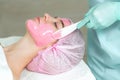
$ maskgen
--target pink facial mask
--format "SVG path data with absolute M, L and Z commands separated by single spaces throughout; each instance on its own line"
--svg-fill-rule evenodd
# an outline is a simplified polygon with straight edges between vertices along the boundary
M 52 25 L 41 23 L 39 24 L 41 25 L 36 24 L 34 21 L 30 20 L 28 20 L 27 23 L 27 28 L 30 34 L 33 38 L 37 46 L 45 46 L 49 44 L 47 43 L 53 42 L 55 40 L 52 36 L 52 35 L 54 31 L 53 27 L 50 26 Z
M 27 28 L 34 40 L 38 47 L 39 46 L 45 46 L 49 43 L 55 41 L 57 39 L 59 39 L 57 38 L 61 36 L 61 32 L 57 31 L 60 33 L 55 34 L 55 32 L 53 28 L 54 27 L 50 27 L 52 26 L 47 24 L 41 23 L 39 24 L 41 25 L 37 25 L 34 21 L 30 20 L 28 20 L 27 23 Z M 71 22 L 70 20 L 65 18 L 61 18 L 61 19 L 67 27 L 69 24 L 70 26 Z

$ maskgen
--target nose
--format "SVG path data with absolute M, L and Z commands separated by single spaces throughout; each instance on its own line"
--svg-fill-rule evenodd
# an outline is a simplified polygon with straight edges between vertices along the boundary
M 45 13 L 44 16 L 44 20 L 47 21 L 48 21 L 48 20 L 51 16 L 47 13 Z

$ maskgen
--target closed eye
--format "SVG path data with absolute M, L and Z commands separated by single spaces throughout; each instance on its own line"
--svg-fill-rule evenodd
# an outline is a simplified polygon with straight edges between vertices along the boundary
M 57 30 L 58 28 L 57 23 L 55 22 L 53 23 L 56 28 Z
M 62 20 L 59 21 L 61 22 L 63 29 L 65 26 Z
M 60 22 L 63 28 L 65 27 L 65 26 L 62 20 L 60 20 Z M 57 16 L 53 18 L 59 18 Z
M 54 26 L 58 29 L 59 29 L 58 23 L 60 23 L 60 26 L 61 24 L 63 29 L 65 26 L 62 20 L 59 21 L 61 22 L 54 22 Z M 56 19 L 59 17 L 56 17 L 58 16 L 54 17 Z

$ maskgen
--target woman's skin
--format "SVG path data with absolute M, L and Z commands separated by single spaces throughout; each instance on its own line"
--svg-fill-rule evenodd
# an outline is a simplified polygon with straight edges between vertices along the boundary
M 7 59 L 8 64 L 13 74 L 14 80 L 19 80 L 20 75 L 21 73 L 29 62 L 37 55 L 38 51 L 43 50 L 55 43 L 58 40 L 53 40 L 55 41 L 51 42 L 45 46 L 37 46 L 35 43 L 28 30 L 27 30 L 26 34 L 21 39 L 15 43 L 6 47 L 4 47 L 4 51 Z M 55 31 L 69 24 L 65 24 L 65 22 L 61 22 L 61 19 L 60 18 L 56 18 L 52 17 L 48 14 L 44 14 L 44 16 L 42 17 L 37 17 L 31 20 L 34 21 L 35 21 L 36 24 L 41 24 L 39 23 L 43 22 L 47 24 L 48 24 L 52 25 L 50 26 L 53 27 Z

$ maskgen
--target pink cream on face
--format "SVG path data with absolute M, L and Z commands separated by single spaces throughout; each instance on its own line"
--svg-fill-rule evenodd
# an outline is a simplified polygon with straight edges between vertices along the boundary
M 40 25 L 36 24 L 36 22 L 32 20 L 28 20 L 27 23 L 27 27 L 28 31 L 34 40 L 37 46 L 45 46 L 49 43 L 54 41 L 59 37 L 61 36 L 61 32 L 57 31 L 60 33 L 55 34 L 53 33 L 55 33 L 55 31 L 53 27 L 51 27 L 51 25 L 43 23 L 38 24 Z M 65 18 L 61 18 L 61 19 L 64 23 L 65 26 L 67 26 L 71 24 L 71 21 L 70 20 Z M 54 36 L 52 35 L 54 34 Z
M 52 27 L 51 26 L 51 25 L 43 23 L 37 24 L 32 20 L 28 20 L 26 26 L 27 24 L 27 27 L 28 31 L 33 38 L 37 46 L 45 46 L 49 44 L 47 43 L 53 42 L 55 40 L 52 36 L 53 32 L 54 32 L 54 28 Z

